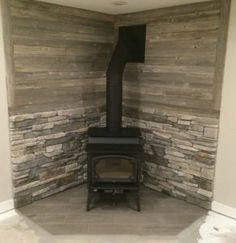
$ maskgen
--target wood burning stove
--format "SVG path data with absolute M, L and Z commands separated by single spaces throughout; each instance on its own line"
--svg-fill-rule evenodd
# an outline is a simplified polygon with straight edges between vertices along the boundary
M 108 190 L 115 192 L 116 190 L 131 191 L 135 194 L 137 206 L 137 210 L 140 211 L 139 192 L 140 170 L 143 152 L 139 130 L 134 128 L 124 128 L 120 134 L 116 136 L 112 135 L 102 128 L 90 128 L 88 132 L 89 138 L 87 147 L 88 157 L 88 174 L 87 178 L 88 182 L 88 191 L 87 210 L 89 210 L 92 197 L 95 192 Z
M 115 192 L 116 190 L 129 191 L 133 191 L 136 199 L 137 206 L 137 210 L 140 211 L 139 191 L 140 170 L 143 152 L 142 144 L 140 138 L 140 131 L 136 128 L 122 128 L 121 124 L 122 112 L 122 77 L 126 62 L 144 62 L 145 41 L 146 25 L 138 25 L 134 26 L 120 27 L 119 32 L 119 38 L 111 59 L 107 72 L 107 103 L 106 107 L 107 119 L 107 124 L 106 128 L 89 128 L 88 133 L 88 144 L 86 148 L 88 155 L 88 191 L 87 210 L 90 210 L 90 206 L 93 194 L 96 192 L 109 190 Z

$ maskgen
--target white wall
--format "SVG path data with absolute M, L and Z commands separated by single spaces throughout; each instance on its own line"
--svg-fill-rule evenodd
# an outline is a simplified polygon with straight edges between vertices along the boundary
M 236 213 L 236 0 L 231 0 L 231 6 L 229 28 L 227 46 L 225 69 L 224 75 L 223 86 L 221 109 L 220 123 L 219 140 L 217 157 L 216 168 L 215 182 L 214 191 L 214 198 L 213 209 L 217 210 L 221 207 L 225 208 L 224 210 L 228 211 L 233 210 L 232 214 Z
M 2 6 L 3 8 L 2 1 L 0 3 L 0 214 L 2 211 L 2 207 L 8 207 L 5 201 L 9 202 L 10 199 L 12 199 L 12 185 L 11 172 L 10 151 L 9 137 L 8 120 L 8 108 L 7 101 L 6 78 L 6 74 L 4 54 L 3 34 L 2 15 Z

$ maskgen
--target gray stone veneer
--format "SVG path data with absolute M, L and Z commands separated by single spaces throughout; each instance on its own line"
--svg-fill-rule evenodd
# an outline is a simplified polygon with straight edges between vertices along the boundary
M 55 111 L 27 114 L 14 115 L 10 116 L 11 150 L 11 155 L 13 175 L 14 197 L 16 207 L 20 207 L 27 204 L 55 193 L 84 182 L 86 179 L 86 154 L 84 149 L 86 144 L 87 136 L 86 134 L 88 126 L 97 124 L 99 126 L 100 113 L 95 109 L 80 109 L 71 109 Z
M 143 165 L 143 181 L 144 185 L 158 191 L 166 192 L 174 196 L 203 207 L 209 208 L 212 199 L 212 195 L 218 131 L 218 115 L 211 116 L 204 114 L 189 114 L 172 110 L 145 108 L 138 110 L 131 108 L 125 107 L 123 122 L 124 126 L 136 126 L 141 128 L 145 151 L 145 157 Z M 28 114 L 10 115 L 11 150 L 13 178 L 15 206 L 19 207 L 77 185 L 86 181 L 86 156 L 85 149 L 87 138 L 87 128 L 91 125 L 104 125 L 105 116 L 101 116 L 101 112 L 96 109 L 86 109 L 77 108 L 71 109 Z
M 151 109 L 148 108 L 138 111 L 131 108 L 126 108 L 125 113 L 124 122 L 126 126 L 136 126 L 141 128 L 145 151 L 145 159 L 143 167 L 144 176 L 143 181 L 145 185 L 158 191 L 163 191 L 177 197 L 206 208 L 210 207 L 212 196 L 214 173 L 217 146 L 218 122 L 218 115 L 212 116 L 200 114 L 196 115 L 189 114 L 172 110 Z

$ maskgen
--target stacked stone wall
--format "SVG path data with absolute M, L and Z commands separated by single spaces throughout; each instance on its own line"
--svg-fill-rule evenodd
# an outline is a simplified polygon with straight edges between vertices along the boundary
M 10 116 L 11 149 L 12 171 L 15 206 L 18 207 L 28 204 L 34 201 L 64 190 L 82 183 L 86 180 L 86 157 L 85 148 L 87 140 L 87 128 L 91 125 L 99 125 L 100 119 L 99 111 L 95 109 L 77 109 L 73 109 L 14 115 Z
M 145 108 L 138 110 L 128 107 L 124 108 L 123 126 L 136 126 L 141 129 L 145 152 L 143 167 L 143 184 L 155 190 L 165 192 L 171 195 L 209 209 L 212 200 L 218 131 L 218 115 L 192 114 L 165 109 L 153 109 Z M 10 116 L 11 150 L 15 206 L 19 207 L 85 182 L 86 178 L 86 156 L 85 148 L 87 141 L 87 130 L 89 126 L 104 126 L 105 116 L 96 109 L 86 109 L 77 108 L 64 110 L 14 115 Z
M 176 197 L 209 209 L 212 199 L 213 193 L 213 185 L 215 165 L 217 145 L 218 129 L 218 115 L 211 116 L 204 114 L 189 114 L 172 110 L 143 109 L 138 111 L 130 108 L 126 108 L 124 122 L 126 126 L 136 126 L 141 128 L 145 151 L 145 157 L 143 167 L 143 181 L 145 185 L 158 191 L 164 191 Z

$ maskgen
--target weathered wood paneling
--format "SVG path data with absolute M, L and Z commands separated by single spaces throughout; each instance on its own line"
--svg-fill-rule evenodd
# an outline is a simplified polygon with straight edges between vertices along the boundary
M 215 14 L 219 13 L 220 3 L 218 0 L 214 1 L 211 1 L 203 3 L 189 4 L 185 5 L 159 9 L 151 10 L 147 11 L 128 14 L 118 15 L 116 19 L 117 26 L 118 25 L 127 25 L 138 24 L 149 23 L 153 21 L 160 21 L 167 20 L 178 19 L 184 18 L 188 20 L 204 16 L 208 16 L 210 14 Z
M 95 97 L 99 97 L 94 103 L 102 106 L 105 101 L 105 72 L 114 41 L 114 17 L 116 26 L 147 23 L 146 61 L 144 65 L 130 64 L 126 66 L 124 89 L 124 102 L 129 106 L 154 106 L 158 105 L 177 106 L 181 108 L 213 110 L 219 110 L 222 76 L 224 53 L 225 40 L 227 25 L 227 19 L 229 0 L 214 1 L 148 11 L 137 13 L 121 15 L 115 17 L 99 13 L 26 0 L 11 0 L 11 15 L 14 56 L 14 89 L 12 93 L 13 107 L 15 109 L 26 107 L 37 110 L 48 103 L 48 108 L 58 106 L 82 104 L 92 104 Z
M 26 0 L 12 0 L 10 6 L 12 29 L 14 72 L 14 103 L 11 108 L 16 111 L 29 109 L 35 111 L 47 108 L 49 110 L 59 107 L 95 105 L 103 105 L 105 101 L 104 89 L 105 85 L 105 72 L 114 40 L 113 16 L 83 10 Z
M 210 2 L 187 5 L 155 10 L 132 14 L 119 15 L 116 19 L 116 27 L 123 25 L 147 24 L 146 51 L 146 57 L 145 64 L 129 64 L 126 66 L 124 87 L 124 102 L 126 106 L 145 107 L 157 107 L 157 105 L 163 105 L 177 107 L 181 109 L 200 110 L 206 110 L 210 112 L 214 110 L 219 110 L 219 104 L 215 105 L 216 100 L 218 100 L 221 92 L 218 87 L 220 82 L 217 76 L 217 68 L 216 63 L 219 58 L 222 62 L 224 59 L 223 54 L 218 58 L 219 50 L 219 46 L 224 46 L 226 42 L 223 42 L 225 34 L 220 29 L 222 22 L 223 1 L 210 1 Z M 228 14 L 224 14 L 225 19 Z M 227 25 L 223 26 L 227 29 Z

